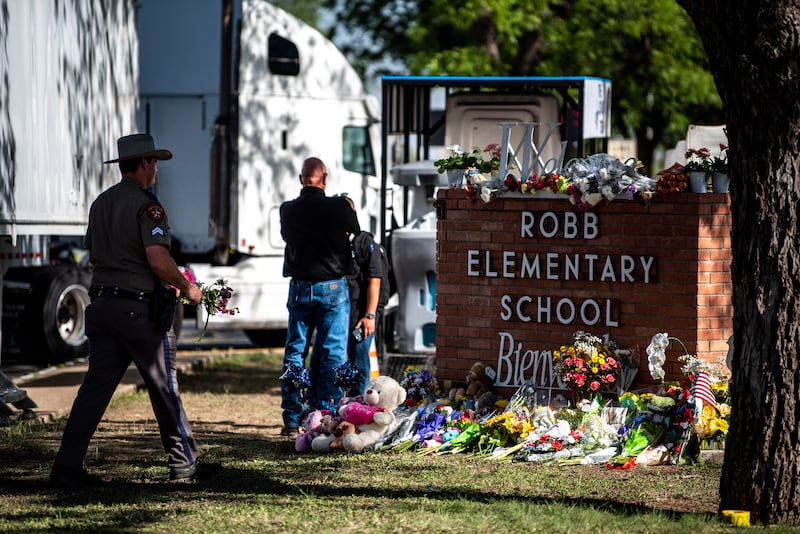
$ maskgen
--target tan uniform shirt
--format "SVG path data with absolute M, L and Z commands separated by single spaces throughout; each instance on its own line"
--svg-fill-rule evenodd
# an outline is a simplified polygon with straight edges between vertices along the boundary
M 153 291 L 156 280 L 147 260 L 146 247 L 155 244 L 170 246 L 170 235 L 166 212 L 153 194 L 146 191 L 134 180 L 123 178 L 120 182 L 100 194 L 90 208 L 88 227 L 84 241 L 85 247 L 89 249 L 94 266 L 92 285 L 114 286 L 133 291 Z

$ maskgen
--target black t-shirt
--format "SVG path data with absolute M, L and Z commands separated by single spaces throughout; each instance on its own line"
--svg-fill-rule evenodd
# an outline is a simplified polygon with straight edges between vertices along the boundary
M 284 255 L 283 275 L 302 281 L 317 282 L 337 279 L 349 275 L 352 270 L 352 256 L 347 233 L 356 234 L 360 233 L 360 227 L 355 213 L 348 202 L 342 197 L 327 197 L 322 189 L 309 186 L 302 189 L 299 197 L 283 203 L 280 208 L 281 234 L 286 244 Z
M 370 278 L 383 278 L 383 263 L 380 246 L 375 242 L 372 234 L 363 230 L 352 241 L 352 252 L 354 260 L 353 272 L 347 277 L 351 304 L 351 308 L 359 311 L 360 317 L 366 312 L 368 282 Z

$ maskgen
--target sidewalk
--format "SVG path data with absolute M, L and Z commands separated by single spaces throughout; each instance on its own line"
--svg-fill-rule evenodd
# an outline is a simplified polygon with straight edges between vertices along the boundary
M 13 384 L 27 393 L 27 397 L 38 406 L 33 411 L 35 416 L 46 422 L 51 422 L 69 413 L 88 366 L 86 359 L 79 359 L 60 367 L 51 367 L 43 369 L 23 365 L 10 369 L 6 373 Z M 202 342 L 194 342 L 198 336 L 198 331 L 184 324 L 184 330 L 181 336 L 177 358 L 177 366 L 180 374 L 187 374 L 201 368 L 218 359 L 242 352 L 256 350 L 241 332 L 221 333 L 210 331 Z M 113 398 L 133 391 L 142 386 L 143 382 L 135 366 L 131 365 L 118 386 Z
M 81 360 L 61 368 L 52 367 L 27 375 L 14 378 L 14 384 L 26 392 L 29 399 L 36 403 L 37 407 L 33 411 L 36 416 L 45 422 L 50 422 L 68 414 L 84 376 L 88 366 L 85 360 Z M 186 352 L 181 350 L 178 354 L 178 373 L 187 374 L 201 368 L 218 359 L 227 357 L 243 349 L 229 349 L 227 350 L 196 351 Z M 144 384 L 135 366 L 131 365 L 114 394 L 113 398 L 134 391 Z

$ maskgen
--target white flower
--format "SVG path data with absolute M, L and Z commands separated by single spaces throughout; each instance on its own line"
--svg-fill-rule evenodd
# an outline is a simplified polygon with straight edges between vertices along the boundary
M 586 204 L 593 206 L 599 203 L 603 199 L 603 195 L 600 193 L 588 193 L 583 196 L 582 199 Z
M 496 190 L 488 187 L 482 187 L 481 190 L 480 197 L 483 202 L 486 203 L 490 202 L 495 196 Z
M 612 200 L 616 197 L 616 193 L 613 190 L 611 186 L 607 185 L 601 188 L 601 192 L 603 196 L 604 197 L 608 200 Z
M 665 374 L 663 367 L 666 361 L 666 356 L 665 351 L 669 343 L 669 337 L 668 333 L 659 333 L 654 335 L 646 350 L 648 357 L 648 366 L 651 376 L 654 380 L 663 380 Z

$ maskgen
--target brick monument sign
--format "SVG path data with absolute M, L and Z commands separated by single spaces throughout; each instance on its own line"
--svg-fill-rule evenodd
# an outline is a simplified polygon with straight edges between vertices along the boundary
M 689 352 L 713 363 L 728 352 L 728 338 L 732 336 L 731 227 L 730 203 L 727 194 L 659 193 L 646 205 L 623 199 L 595 206 L 591 211 L 579 211 L 562 195 L 506 193 L 489 202 L 469 202 L 460 188 L 438 192 L 437 214 L 436 376 L 443 385 L 461 382 L 472 364 L 479 361 L 496 369 L 495 391 L 508 394 L 533 378 L 538 388 L 563 389 L 557 377 L 552 376 L 552 352 L 562 345 L 572 344 L 574 332 L 581 330 L 600 337 L 607 336 L 621 348 L 638 349 L 639 370 L 631 389 L 654 385 L 647 368 L 646 348 L 655 333 L 666 332 L 682 341 Z M 683 350 L 673 345 L 667 352 L 666 381 L 681 379 L 679 356 Z

